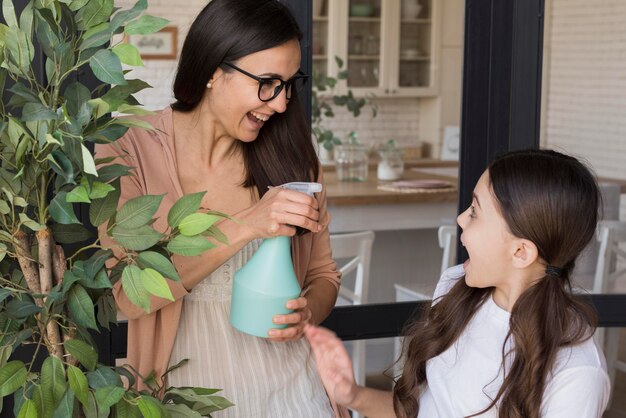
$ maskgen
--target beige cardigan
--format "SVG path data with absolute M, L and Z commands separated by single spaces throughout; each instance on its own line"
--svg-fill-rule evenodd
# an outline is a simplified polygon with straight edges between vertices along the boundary
M 163 201 L 155 216 L 157 220 L 153 227 L 161 231 L 167 230 L 167 213 L 171 207 L 183 194 L 177 173 L 173 132 L 172 110 L 168 107 L 155 115 L 142 118 L 155 127 L 154 131 L 131 128 L 124 136 L 112 144 L 96 145 L 96 158 L 117 157 L 115 162 L 134 167 L 134 175 L 121 178 L 121 196 L 119 206 L 131 198 L 148 194 L 158 195 L 165 194 Z M 188 292 L 180 282 L 168 281 L 175 301 L 152 297 L 150 315 L 130 302 L 119 281 L 113 288 L 118 309 L 128 317 L 128 337 L 127 362 L 145 377 L 153 370 L 158 378 L 166 371 L 173 347 L 180 318 L 183 298 Z M 321 281 L 330 281 L 338 290 L 341 277 L 331 256 L 328 228 L 330 220 L 327 210 L 325 190 L 318 194 L 320 219 L 323 229 L 317 233 L 309 233 L 292 238 L 292 256 L 294 268 L 304 294 Z M 113 244 L 101 228 L 100 235 L 104 244 Z M 137 388 L 146 388 L 138 378 Z

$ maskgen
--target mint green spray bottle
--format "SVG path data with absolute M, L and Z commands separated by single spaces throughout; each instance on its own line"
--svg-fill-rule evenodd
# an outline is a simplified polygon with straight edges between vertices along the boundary
M 265 239 L 249 261 L 234 274 L 230 315 L 230 321 L 232 326 L 242 332 L 260 337 L 268 338 L 268 331 L 273 328 L 279 329 L 286 328 L 288 325 L 278 325 L 271 322 L 276 314 L 288 314 L 294 311 L 286 308 L 287 301 L 298 298 L 302 292 L 294 270 L 291 255 L 291 238 L 286 236 L 278 237 Z M 277 186 L 310 194 L 321 191 L 322 186 L 318 183 L 296 182 Z

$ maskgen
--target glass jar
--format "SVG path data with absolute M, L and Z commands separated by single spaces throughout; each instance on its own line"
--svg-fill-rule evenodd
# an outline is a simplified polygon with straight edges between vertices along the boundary
M 404 172 L 404 164 L 401 152 L 399 149 L 393 148 L 395 149 L 380 150 L 379 154 L 381 158 L 378 165 L 377 172 L 377 176 L 379 180 L 387 181 L 400 179 Z
M 339 145 L 335 147 L 335 162 L 338 181 L 348 181 L 363 182 L 367 180 L 368 174 L 368 161 L 367 150 L 364 145 Z

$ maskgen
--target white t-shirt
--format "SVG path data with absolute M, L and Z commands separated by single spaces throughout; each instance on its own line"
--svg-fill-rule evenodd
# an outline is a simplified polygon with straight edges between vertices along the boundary
M 418 418 L 456 418 L 471 415 L 487 407 L 496 394 L 503 381 L 502 360 L 502 347 L 509 329 L 510 313 L 498 307 L 490 296 L 479 309 L 457 341 L 443 353 L 427 362 L 428 387 L 421 393 Z M 603 355 L 597 348 L 592 338 L 578 345 L 560 350 L 552 374 L 548 379 L 542 402 L 541 416 L 548 418 L 595 418 L 601 416 L 608 403 L 610 386 Z M 459 265 L 450 268 L 443 273 L 434 295 L 434 299 L 447 293 L 464 273 L 463 266 Z M 493 408 L 480 417 L 497 417 L 497 411 Z

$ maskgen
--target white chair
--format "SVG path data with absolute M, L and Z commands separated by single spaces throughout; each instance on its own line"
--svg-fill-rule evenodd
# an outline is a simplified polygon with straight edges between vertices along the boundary
M 600 243 L 596 270 L 593 283 L 593 293 L 625 293 L 624 283 L 618 280 L 626 278 L 626 251 L 619 244 L 626 244 L 626 222 L 604 220 L 599 222 L 596 233 Z M 604 349 L 607 363 L 607 367 L 612 389 L 614 386 L 615 377 L 617 370 L 626 373 L 626 361 L 618 360 L 620 328 L 605 328 L 603 333 L 601 328 L 596 331 L 596 340 Z
M 443 250 L 441 262 L 440 276 L 448 268 L 455 264 L 456 260 L 456 242 L 457 230 L 456 225 L 443 225 L 438 228 L 438 241 L 439 245 Z M 398 302 L 428 300 L 432 299 L 434 288 L 427 290 L 427 293 L 421 292 L 396 283 L 394 286 L 396 294 L 395 301 Z M 394 359 L 400 358 L 402 351 L 403 337 L 396 337 L 394 344 Z M 396 377 L 401 372 L 403 365 L 403 361 L 400 361 L 394 365 L 393 372 Z
M 368 297 L 371 252 L 375 234 L 372 230 L 354 233 L 331 235 L 330 240 L 333 258 L 342 261 L 348 259 L 338 270 L 342 273 L 342 281 L 336 306 L 351 305 L 358 305 L 367 303 Z M 356 382 L 360 385 L 365 385 L 366 340 L 352 341 L 352 357 Z M 347 283 L 352 283 L 352 275 L 354 271 L 354 285 L 350 288 Z M 350 280 L 343 280 L 350 276 Z M 353 414 L 353 418 L 359 416 Z

